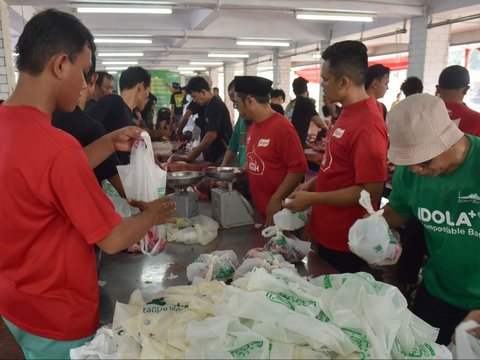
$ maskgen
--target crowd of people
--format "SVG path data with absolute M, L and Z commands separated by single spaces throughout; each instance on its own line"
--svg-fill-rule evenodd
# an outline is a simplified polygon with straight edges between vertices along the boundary
M 120 94 L 113 94 L 112 80 L 107 73 L 95 72 L 95 42 L 89 30 L 73 15 L 50 9 L 36 14 L 26 25 L 17 43 L 18 86 L 0 108 L 0 138 L 3 144 L 0 163 L 1 195 L 0 314 L 28 358 L 68 358 L 68 350 L 90 340 L 98 326 L 98 295 L 94 245 L 111 255 L 137 242 L 153 225 L 176 221 L 169 217 L 176 209 L 168 196 L 149 203 L 129 199 L 130 204 L 141 209 L 140 215 L 121 219 L 98 183 L 107 179 L 125 196 L 115 165 L 128 164 L 130 148 L 144 127 L 154 137 L 183 139 L 190 123 L 200 131 L 198 141 L 183 157 L 189 163 L 201 157 L 213 164 L 245 167 L 252 201 L 267 226 L 273 225 L 273 215 L 284 207 L 298 212 L 312 207 L 308 231 L 315 253 L 340 272 L 376 271 L 348 248 L 348 232 L 353 223 L 367 214 L 358 202 L 361 190 L 368 190 L 376 209 L 386 188 L 388 159 L 395 167 L 384 215 L 389 227 L 402 230 L 405 250 L 399 263 L 407 273 L 403 281 L 408 285 L 416 284 L 419 271 L 427 258 L 413 306 L 414 313 L 440 330 L 437 342 L 448 345 L 455 327 L 465 318 L 477 317 L 480 306 L 480 273 L 475 259 L 480 250 L 480 200 L 479 189 L 480 114 L 468 108 L 462 101 L 469 88 L 469 73 L 463 66 L 448 66 L 439 76 L 436 96 L 423 93 L 421 80 L 410 76 L 400 87 L 406 97 L 388 111 L 380 101 L 388 88 L 390 69 L 380 64 L 368 67 L 367 47 L 359 41 L 344 41 L 332 44 L 322 54 L 321 84 L 325 98 L 322 118 L 308 94 L 307 80 L 297 77 L 292 85 L 296 97 L 283 110 L 285 91 L 272 88 L 272 81 L 258 76 L 237 76 L 228 86 L 228 97 L 240 114 L 233 128 L 228 108 L 205 77 L 193 76 L 185 87 L 172 83 L 171 109 L 160 109 L 154 122 L 152 112 L 156 100 L 150 90 L 151 75 L 139 65 L 123 71 L 119 80 Z M 311 121 L 325 134 L 326 148 L 317 175 L 305 181 L 308 168 L 303 148 Z

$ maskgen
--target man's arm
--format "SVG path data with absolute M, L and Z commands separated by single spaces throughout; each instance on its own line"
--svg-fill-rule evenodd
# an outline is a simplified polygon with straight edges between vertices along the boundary
M 234 158 L 236 154 L 237 153 L 229 149 L 228 148 L 225 154 L 222 162 L 220 166 L 228 166 Z
M 328 129 L 328 127 L 326 123 L 319 115 L 316 115 L 312 117 L 311 120 L 312 121 L 321 129 L 327 131 Z
M 273 215 L 282 209 L 282 202 L 298 185 L 302 180 L 305 174 L 306 173 L 288 173 L 285 177 L 283 181 L 272 196 L 267 207 L 266 211 L 266 215 L 265 226 L 269 226 L 273 225 Z
M 177 137 L 180 138 L 183 132 L 183 130 L 192 114 L 192 111 L 189 109 L 187 109 L 182 117 L 179 122 L 177 130 Z
M 407 219 L 398 213 L 393 207 L 388 204 L 386 204 L 384 208 L 384 211 L 383 216 L 387 222 L 390 228 L 395 229 L 397 229 L 403 226 L 407 223 L 408 219 Z
M 92 169 L 96 167 L 100 164 L 115 151 L 130 151 L 131 148 L 135 140 L 142 140 L 140 133 L 142 129 L 132 126 L 128 126 L 109 133 L 96 140 L 84 148 L 85 153 Z
M 138 207 L 143 211 L 139 214 L 129 218 L 123 218 L 119 224 L 111 230 L 108 236 L 96 243 L 102 250 L 108 254 L 113 254 L 126 248 L 138 242 L 147 232 L 152 226 L 168 222 L 176 223 L 176 219 L 167 217 L 175 211 L 175 204 L 170 202 L 171 198 L 169 195 L 165 197 L 151 202 L 130 201 L 130 205 Z
M 350 207 L 358 205 L 361 191 L 365 190 L 369 192 L 373 204 L 377 204 L 380 200 L 383 189 L 384 182 L 379 182 L 375 183 L 366 183 L 361 185 L 357 185 L 342 189 L 328 192 L 311 192 L 301 191 L 295 192 L 289 197 L 293 200 L 287 204 L 283 206 L 294 211 L 302 211 L 315 204 L 322 204 L 337 207 Z
M 201 142 L 198 146 L 193 149 L 187 154 L 187 158 L 186 161 L 188 162 L 192 162 L 204 151 L 210 146 L 217 137 L 217 132 L 215 131 L 210 131 L 206 133 Z

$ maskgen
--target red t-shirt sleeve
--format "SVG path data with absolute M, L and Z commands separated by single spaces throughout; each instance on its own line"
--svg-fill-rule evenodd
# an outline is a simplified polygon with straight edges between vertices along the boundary
M 115 212 L 113 205 L 100 187 L 81 147 L 62 148 L 50 163 L 50 168 L 46 170 L 39 185 L 39 195 L 40 199 L 62 213 L 73 225 L 89 244 L 93 244 L 105 238 L 116 225 L 121 221 L 121 217 Z
M 375 182 L 382 182 L 387 180 L 387 133 L 376 127 L 371 127 L 371 128 L 360 130 L 358 135 L 353 144 L 352 155 L 352 163 L 354 164 L 355 178 L 355 184 L 361 184 Z

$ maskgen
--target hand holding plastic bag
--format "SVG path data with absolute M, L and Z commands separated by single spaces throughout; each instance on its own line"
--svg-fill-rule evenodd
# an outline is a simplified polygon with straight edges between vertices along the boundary
M 283 230 L 291 231 L 296 230 L 304 226 L 307 222 L 310 211 L 309 209 L 302 211 L 297 212 L 293 212 L 289 209 L 285 208 L 273 215 L 273 220 L 275 225 L 278 229 Z M 287 198 L 284 200 L 286 204 L 292 200 Z
M 456 358 L 461 359 L 480 359 L 480 339 L 470 334 L 470 331 L 480 328 L 480 324 L 474 320 L 469 320 L 459 324 L 455 330 L 455 342 L 456 346 L 455 350 L 456 354 Z
M 391 265 L 397 262 L 401 253 L 401 247 L 393 235 L 383 215 L 383 209 L 374 212 L 370 198 L 370 194 L 366 191 L 362 189 L 359 202 L 367 211 L 371 215 L 366 218 L 357 220 L 352 226 L 349 231 L 349 240 L 348 244 L 351 251 L 366 261 L 370 264 L 383 265 Z
M 146 132 L 140 133 L 144 141 L 137 141 L 132 148 L 130 159 L 130 164 L 117 167 L 125 192 L 126 196 L 131 199 L 150 202 L 155 200 L 165 195 L 166 179 L 166 172 L 155 164 L 150 135 Z M 163 224 L 152 227 L 140 242 L 140 246 L 143 253 L 150 256 L 156 255 L 164 250 L 166 243 L 166 237 Z

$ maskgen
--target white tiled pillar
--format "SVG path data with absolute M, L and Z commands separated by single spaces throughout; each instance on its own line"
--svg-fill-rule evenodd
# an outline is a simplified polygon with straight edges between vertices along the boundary
M 291 84 L 292 80 L 290 79 L 291 63 L 291 57 L 283 58 L 279 58 L 277 53 L 275 53 L 273 61 L 273 88 L 276 89 L 281 88 L 286 94 L 286 102 L 288 102 Z
M 8 8 L 5 2 L 0 0 L 0 99 L 6 100 L 12 91 L 15 85 L 14 66 L 13 66 L 11 46 L 9 27 Z
M 244 64 L 244 75 L 247 76 L 257 76 L 257 69 L 258 65 L 257 64 L 247 65 L 247 61 L 245 61 Z
M 212 87 L 218 87 L 219 83 L 219 72 L 218 68 L 212 68 L 210 71 L 210 76 L 212 80 Z
M 409 54 L 409 64 L 407 72 L 407 76 L 416 76 L 423 80 L 424 88 L 425 93 L 435 94 L 435 86 L 438 81 L 438 77 L 441 71 L 447 66 L 450 31 L 450 26 L 437 27 L 429 29 L 427 28 L 428 18 L 422 16 L 411 19 L 410 33 Z
M 234 117 L 234 112 L 233 103 L 229 100 L 228 95 L 228 86 L 230 83 L 234 78 L 235 74 L 234 75 L 235 65 L 233 64 L 227 64 L 229 65 L 224 65 L 224 79 L 225 99 L 225 103 L 228 109 L 230 114 L 230 118 L 233 125 L 236 120 Z

